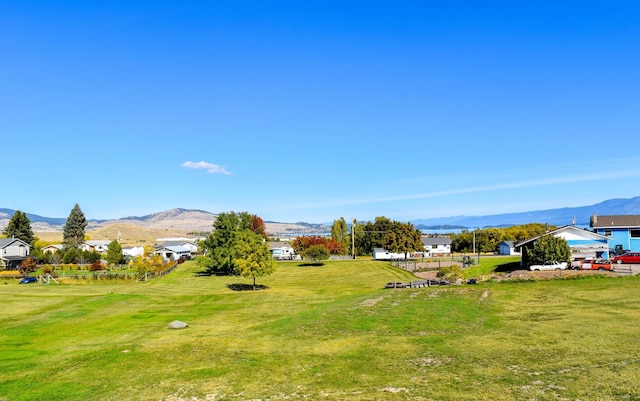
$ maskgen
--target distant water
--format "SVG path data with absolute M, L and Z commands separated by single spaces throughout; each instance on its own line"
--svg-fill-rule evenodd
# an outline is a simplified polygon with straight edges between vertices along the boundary
M 462 229 L 421 229 L 421 232 L 424 234 L 436 235 L 453 234 L 459 234 L 464 230 Z

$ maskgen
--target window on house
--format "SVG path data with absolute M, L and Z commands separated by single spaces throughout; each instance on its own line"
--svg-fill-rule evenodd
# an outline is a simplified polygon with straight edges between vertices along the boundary
M 604 235 L 610 237 L 612 236 L 612 230 L 610 229 L 605 229 L 604 231 Z
M 437 249 L 437 245 L 433 244 L 435 245 L 432 245 L 432 249 Z
M 630 229 L 630 237 L 633 238 L 640 238 L 640 229 Z

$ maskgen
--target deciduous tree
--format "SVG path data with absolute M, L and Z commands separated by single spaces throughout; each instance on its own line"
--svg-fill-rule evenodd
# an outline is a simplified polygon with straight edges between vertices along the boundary
M 233 274 L 243 277 L 253 279 L 253 289 L 256 290 L 256 278 L 274 273 L 276 267 L 276 263 L 270 253 L 268 245 L 260 234 L 254 232 L 249 230 L 244 230 L 239 232 L 236 236 L 234 244 L 234 265 Z
M 268 254 L 268 247 L 261 233 L 253 230 L 261 225 L 258 223 L 263 219 L 245 212 L 239 213 L 229 212 L 227 213 L 220 213 L 213 224 L 214 230 L 205 240 L 198 244 L 204 252 L 204 256 L 199 257 L 196 261 L 210 274 L 236 275 L 238 266 L 235 258 L 246 259 L 246 247 L 255 247 L 254 251 L 261 256 L 265 246 Z M 260 246 L 256 241 L 247 239 L 246 233 L 253 233 L 261 238 Z M 254 263 L 244 260 L 247 265 Z M 241 248 L 242 254 L 238 253 Z
M 302 254 L 303 258 L 312 260 L 314 263 L 318 263 L 322 261 L 330 258 L 330 253 L 328 249 L 323 245 L 313 245 L 304 250 Z
M 79 248 L 84 241 L 85 237 L 85 229 L 88 223 L 83 213 L 78 204 L 75 204 L 68 217 L 63 229 L 63 245 L 67 248 Z
M 37 263 L 34 257 L 28 257 L 22 261 L 19 267 L 20 272 L 24 274 L 25 274 L 36 271 L 37 267 Z
M 567 241 L 563 238 L 550 235 L 543 235 L 535 241 L 535 243 L 529 254 L 529 264 L 543 264 L 548 261 L 552 261 L 565 262 L 569 263 L 571 259 L 571 251 Z
M 343 251 L 344 254 L 346 250 L 349 249 L 350 237 L 348 231 L 348 227 L 345 219 L 342 216 L 339 220 L 334 220 L 333 224 L 331 228 L 331 238 L 342 245 Z

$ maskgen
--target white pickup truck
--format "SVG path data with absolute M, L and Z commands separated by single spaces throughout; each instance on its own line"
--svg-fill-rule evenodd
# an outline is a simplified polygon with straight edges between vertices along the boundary
M 529 270 L 533 271 L 554 270 L 563 270 L 567 269 L 567 263 L 565 262 L 549 261 L 541 265 L 540 264 L 536 265 L 530 265 Z

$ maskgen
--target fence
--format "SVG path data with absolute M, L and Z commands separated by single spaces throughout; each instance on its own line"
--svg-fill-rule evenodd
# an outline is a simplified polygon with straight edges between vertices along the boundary
M 424 270 L 438 270 L 442 267 L 458 266 L 461 267 L 463 266 L 462 262 L 454 260 L 448 258 L 446 259 L 441 259 L 425 261 L 407 260 L 396 259 L 391 261 L 392 266 L 397 267 L 410 272 L 414 272 Z
M 629 265 L 615 265 L 614 263 L 613 267 L 613 271 L 616 273 L 631 275 L 633 274 L 633 270 L 631 266 Z
M 162 271 L 158 272 L 146 272 L 137 280 L 142 281 L 147 281 L 153 278 L 161 278 L 172 272 L 177 268 L 179 264 L 175 263 L 170 267 Z

